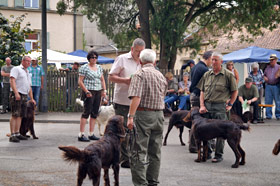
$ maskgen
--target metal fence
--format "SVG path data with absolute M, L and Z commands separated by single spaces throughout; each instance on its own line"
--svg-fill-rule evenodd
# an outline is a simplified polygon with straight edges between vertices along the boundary
M 47 76 L 47 83 L 48 107 L 48 111 L 53 112 L 75 112 L 82 111 L 83 108 L 78 104 L 76 102 L 76 98 L 80 98 L 81 93 L 81 89 L 78 85 L 78 72 L 56 71 L 48 71 Z M 113 102 L 114 88 L 114 83 L 109 82 L 108 78 L 109 70 L 103 70 L 104 74 L 109 102 L 111 103 Z M 164 74 L 169 71 L 171 71 L 178 80 L 182 80 L 182 74 L 179 70 L 168 70 L 164 69 L 160 71 Z M 39 107 L 41 102 L 42 97 L 40 95 L 40 100 Z M 1 89 L 1 85 L 0 88 Z

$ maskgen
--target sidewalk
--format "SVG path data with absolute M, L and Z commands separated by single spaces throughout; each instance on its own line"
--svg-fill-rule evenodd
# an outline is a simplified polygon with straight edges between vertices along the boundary
M 80 122 L 81 112 L 66 112 L 68 113 L 62 112 L 50 112 L 44 113 L 40 112 L 38 115 L 35 115 L 35 122 L 38 123 L 70 123 L 79 124 Z M 5 113 L 7 114 L 0 114 L 0 122 L 9 122 L 11 115 L 10 113 Z

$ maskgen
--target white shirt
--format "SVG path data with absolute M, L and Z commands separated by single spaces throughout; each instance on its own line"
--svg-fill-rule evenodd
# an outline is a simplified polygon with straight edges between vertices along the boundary
M 24 68 L 22 65 L 14 67 L 11 71 L 10 76 L 10 77 L 15 77 L 16 87 L 19 93 L 26 95 L 29 93 L 31 84 L 31 78 L 27 69 L 24 69 Z M 11 91 L 13 91 L 12 89 L 11 87 Z
M 130 78 L 134 73 L 140 69 L 141 69 L 141 64 L 135 61 L 134 60 L 131 54 L 131 52 L 125 54 L 123 54 L 117 57 L 109 73 L 109 74 L 114 75 L 116 75 L 120 77 L 125 77 Z M 128 98 L 128 93 L 129 85 L 122 83 L 115 83 L 114 97 L 113 102 L 121 105 L 125 105 L 129 106 L 130 105 L 130 101 Z

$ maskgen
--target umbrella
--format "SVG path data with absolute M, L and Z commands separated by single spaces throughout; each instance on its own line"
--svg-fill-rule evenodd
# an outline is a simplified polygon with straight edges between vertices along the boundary
M 97 61 L 99 64 L 106 64 L 113 63 L 114 61 L 114 59 L 110 58 L 109 58 L 102 56 L 99 55 Z M 83 57 L 87 57 L 88 52 L 87 52 L 83 50 L 78 50 L 68 53 L 70 55 Z
M 279 51 L 263 48 L 258 47 L 254 46 L 250 46 L 250 47 L 238 50 L 230 53 L 223 56 L 223 62 L 233 61 L 234 62 L 243 63 L 262 62 L 268 62 L 270 61 L 269 58 L 271 54 L 276 54 L 278 58 L 280 57 L 280 53 Z

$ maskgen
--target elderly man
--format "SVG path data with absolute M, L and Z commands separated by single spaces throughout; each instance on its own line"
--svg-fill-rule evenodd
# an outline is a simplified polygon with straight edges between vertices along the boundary
M 30 74 L 31 78 L 31 85 L 33 96 L 33 97 L 38 105 L 39 104 L 39 100 L 40 94 L 41 89 L 43 89 L 43 77 L 45 74 L 43 68 L 39 65 L 38 64 L 38 60 L 36 58 L 32 58 L 31 62 L 32 60 L 31 66 L 28 67 L 28 70 Z M 37 106 L 36 113 L 37 114 L 38 107 Z
M 10 136 L 9 141 L 12 142 L 20 142 L 20 140 L 27 140 L 27 138 L 19 133 L 22 118 L 26 113 L 26 109 L 27 95 L 29 94 L 30 97 L 34 104 L 36 104 L 35 99 L 34 101 L 31 86 L 31 78 L 29 74 L 27 69 L 30 65 L 32 59 L 28 56 L 24 56 L 21 65 L 13 68 L 11 71 L 10 76 L 10 82 L 12 91 L 13 91 L 10 96 L 11 109 L 12 113 L 10 121 L 11 138 Z
M 141 65 L 139 59 L 140 53 L 145 47 L 145 42 L 140 38 L 134 39 L 131 49 L 129 53 L 124 54 L 117 57 L 109 73 L 109 80 L 115 83 L 114 98 L 113 103 L 114 101 L 115 114 L 124 116 L 124 127 L 127 128 L 126 124 L 130 101 L 128 98 L 128 91 L 130 83 L 131 77 L 137 70 L 141 69 Z M 130 168 L 128 154 L 126 148 L 127 141 L 124 141 L 121 146 L 121 167 L 126 168 Z
M 238 92 L 238 100 L 240 101 L 241 105 L 243 105 L 245 100 L 247 100 L 247 105 L 249 106 L 253 106 L 253 124 L 256 124 L 258 120 L 258 114 L 259 106 L 258 108 L 259 101 L 258 103 L 259 94 L 258 89 L 253 83 L 253 79 L 251 78 L 246 78 L 245 80 L 245 84 L 239 87 Z M 242 112 L 242 107 L 240 109 Z
M 164 118 L 163 112 L 164 106 L 164 99 L 167 88 L 167 82 L 164 76 L 159 71 L 154 68 L 154 64 L 156 59 L 156 53 L 150 49 L 144 49 L 140 55 L 140 60 L 142 65 L 142 69 L 138 71 L 133 75 L 129 89 L 128 95 L 131 100 L 128 117 L 127 126 L 132 131 L 134 124 L 139 136 L 135 140 L 134 150 L 132 148 L 131 165 L 132 181 L 135 186 L 154 185 L 158 185 L 158 179 L 160 167 L 162 138 Z
M 3 106 L 1 114 L 2 114 L 6 113 L 8 108 L 9 108 L 9 102 L 10 86 L 10 72 L 13 67 L 14 67 L 11 63 L 11 59 L 8 57 L 5 59 L 6 65 L 3 66 L 1 70 L 1 76 L 3 76 Z
M 205 73 L 197 86 L 200 90 L 200 113 L 205 115 L 205 117 L 212 119 L 217 119 L 228 120 L 226 112 L 228 112 L 231 108 L 236 99 L 238 93 L 237 89 L 236 80 L 233 75 L 230 71 L 226 70 L 222 67 L 222 55 L 218 53 L 214 52 L 212 55 L 212 70 Z M 221 138 L 217 138 L 216 143 L 215 156 L 212 160 L 213 163 L 221 162 L 223 160 L 223 156 L 224 140 Z
M 278 121 L 279 119 L 280 121 L 280 95 L 278 86 L 279 82 L 279 78 L 277 78 L 277 72 L 280 68 L 280 65 L 277 64 L 277 60 L 278 60 L 277 56 L 274 54 L 273 53 L 270 57 L 270 63 L 267 67 L 264 72 L 264 79 L 266 83 L 265 92 L 265 104 L 273 104 L 273 99 L 275 103 L 275 115 Z M 271 119 L 272 117 L 272 109 L 271 107 L 267 107 L 266 110 L 266 119 Z

